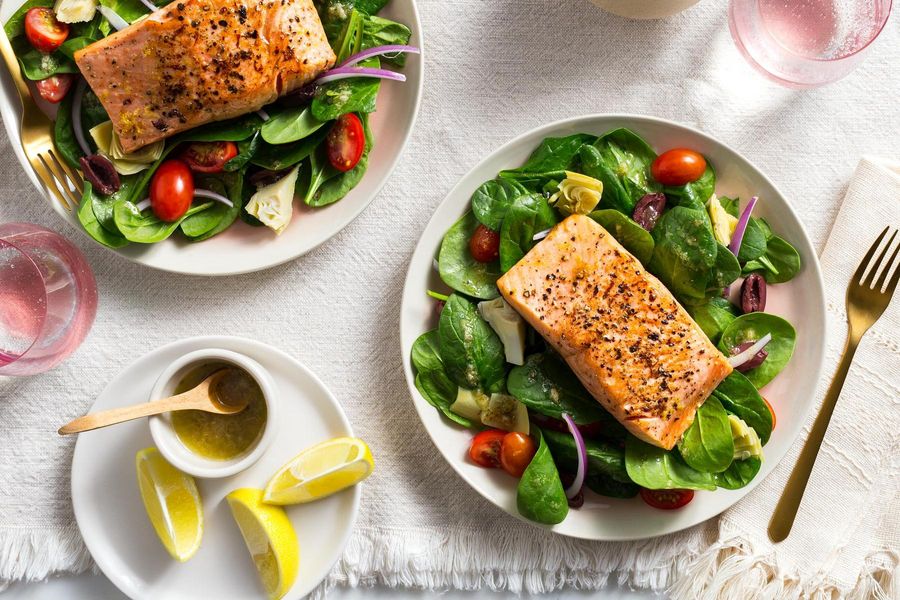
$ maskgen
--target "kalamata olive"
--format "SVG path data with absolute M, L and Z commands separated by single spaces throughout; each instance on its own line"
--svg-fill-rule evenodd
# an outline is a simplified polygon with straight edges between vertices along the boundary
M 267 186 L 278 181 L 288 173 L 290 169 L 286 169 L 275 171 L 262 169 L 253 173 L 248 177 L 249 182 L 259 188 Z
M 79 158 L 79 160 L 85 179 L 90 182 L 94 189 L 102 195 L 109 195 L 114 193 L 120 189 L 121 183 L 119 175 L 116 171 L 111 161 L 104 156 L 97 154 L 92 155 Z
M 568 507 L 577 509 L 584 505 L 584 487 L 572 498 L 568 500 Z M 573 483 L 575 477 L 572 473 L 562 472 L 560 475 L 560 479 L 564 487 L 567 488 Z
M 648 231 L 652 231 L 665 208 L 666 202 L 666 196 L 662 193 L 651 193 L 643 196 L 637 203 L 633 212 L 633 220 Z
M 278 103 L 283 106 L 294 107 L 303 106 L 309 104 L 313 99 L 319 87 L 319 84 L 312 82 L 280 98 Z
M 736 370 L 742 373 L 746 372 L 761 365 L 767 357 L 768 353 L 764 347 L 748 361 L 737 367 Z M 751 341 L 747 341 L 732 349 L 732 357 L 749 348 L 759 340 L 753 340 Z
M 741 308 L 744 313 L 759 312 L 764 311 L 766 303 L 766 283 L 764 278 L 758 273 L 752 273 L 745 278 L 741 288 Z

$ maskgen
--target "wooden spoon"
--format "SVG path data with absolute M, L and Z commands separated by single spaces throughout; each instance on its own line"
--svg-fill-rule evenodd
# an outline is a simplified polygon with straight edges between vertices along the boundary
M 143 417 L 179 410 L 199 410 L 216 414 L 235 414 L 245 409 L 248 402 L 248 398 L 228 398 L 229 403 L 223 402 L 214 391 L 213 387 L 221 378 L 230 373 L 233 369 L 222 369 L 212 374 L 194 388 L 184 393 L 151 402 L 93 413 L 79 417 L 57 430 L 60 435 L 65 435 L 87 431 L 108 426 Z

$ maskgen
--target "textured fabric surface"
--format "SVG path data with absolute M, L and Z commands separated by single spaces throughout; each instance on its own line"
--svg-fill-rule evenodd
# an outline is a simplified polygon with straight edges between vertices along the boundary
M 790 456 L 772 476 L 720 522 L 714 520 L 682 534 L 633 544 L 584 543 L 553 536 L 507 516 L 469 489 L 440 458 L 415 415 L 403 377 L 398 334 L 399 296 L 410 254 L 433 209 L 467 169 L 509 138 L 552 120 L 595 112 L 641 113 L 671 119 L 699 128 L 736 148 L 771 177 L 797 209 L 818 250 L 822 250 L 859 158 L 865 154 L 900 157 L 900 82 L 895 61 L 900 52 L 900 31 L 895 17 L 860 68 L 844 80 L 819 90 L 791 91 L 764 80 L 742 61 L 729 37 L 724 0 L 706 0 L 681 15 L 659 22 L 633 22 L 606 14 L 584 0 L 424 0 L 419 3 L 426 48 L 425 91 L 417 128 L 394 175 L 370 207 L 340 234 L 300 260 L 260 273 L 214 280 L 161 273 L 127 262 L 95 245 L 56 217 L 30 186 L 0 133 L 0 221 L 27 220 L 61 231 L 83 249 L 95 271 L 100 289 L 100 309 L 93 330 L 79 351 L 54 371 L 32 378 L 0 380 L 0 579 L 41 578 L 52 572 L 83 569 L 89 565 L 73 524 L 68 476 L 74 441 L 55 436 L 58 425 L 84 412 L 112 376 L 137 357 L 172 339 L 216 332 L 257 338 L 293 354 L 318 374 L 342 402 L 357 432 L 372 445 L 379 468 L 365 489 L 357 531 L 329 583 L 475 588 L 545 591 L 566 585 L 601 588 L 611 575 L 639 587 L 666 588 L 684 571 L 723 576 L 722 551 L 700 552 L 716 542 L 729 544 L 772 506 L 773 493 L 789 472 Z M 850 535 L 856 531 L 897 531 L 896 516 L 874 524 L 884 513 L 855 499 L 889 502 L 873 490 L 886 481 L 877 473 L 859 471 L 863 458 L 837 445 L 838 436 L 860 433 L 832 430 L 825 448 L 845 477 L 833 472 L 852 517 L 835 526 L 829 504 L 821 516 L 820 537 L 804 542 L 804 549 L 819 545 L 820 556 L 805 560 L 799 549 L 770 558 L 764 542 L 750 537 L 734 551 L 774 566 L 769 573 L 813 580 L 820 568 L 831 572 L 843 590 L 854 588 L 862 561 L 884 540 Z M 892 355 L 894 372 L 861 362 L 850 375 L 867 381 L 858 393 L 897 386 L 897 344 L 885 326 L 865 343 Z M 861 239 L 872 239 L 882 225 L 869 206 L 860 213 L 847 215 L 846 228 Z M 818 495 L 833 494 L 832 478 L 821 480 L 818 468 L 811 485 Z M 898 202 L 897 194 L 871 199 L 876 203 Z M 764 518 L 751 526 L 756 534 L 764 530 Z

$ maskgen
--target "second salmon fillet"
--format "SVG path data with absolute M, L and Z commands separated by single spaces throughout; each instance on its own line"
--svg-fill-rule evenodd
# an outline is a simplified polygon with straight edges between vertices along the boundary
M 109 115 L 124 151 L 130 152 L 150 143 L 209 122 L 223 120 L 251 112 L 304 85 L 334 64 L 335 56 L 327 40 L 312 0 L 178 0 L 155 12 L 147 18 L 75 52 L 75 62 Z
M 692 422 L 697 409 L 732 370 L 728 362 L 666 288 L 596 222 L 586 216 L 572 215 L 559 224 L 497 282 L 502 295 L 562 356 L 588 391 L 637 438 L 656 446 L 671 450 Z

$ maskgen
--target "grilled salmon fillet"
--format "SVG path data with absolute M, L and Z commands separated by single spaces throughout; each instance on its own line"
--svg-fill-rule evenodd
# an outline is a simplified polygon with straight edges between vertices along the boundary
M 177 0 L 147 17 L 74 53 L 76 63 L 109 115 L 125 152 L 131 152 L 145 145 L 206 123 L 230 118 L 253 111 L 304 85 L 334 64 L 335 56 L 327 40 L 312 0 Z
M 602 227 L 587 216 L 572 215 L 559 224 L 497 282 L 501 294 L 562 356 L 588 391 L 637 438 L 656 446 L 671 450 L 692 422 L 697 409 L 733 368 L 666 288 Z

